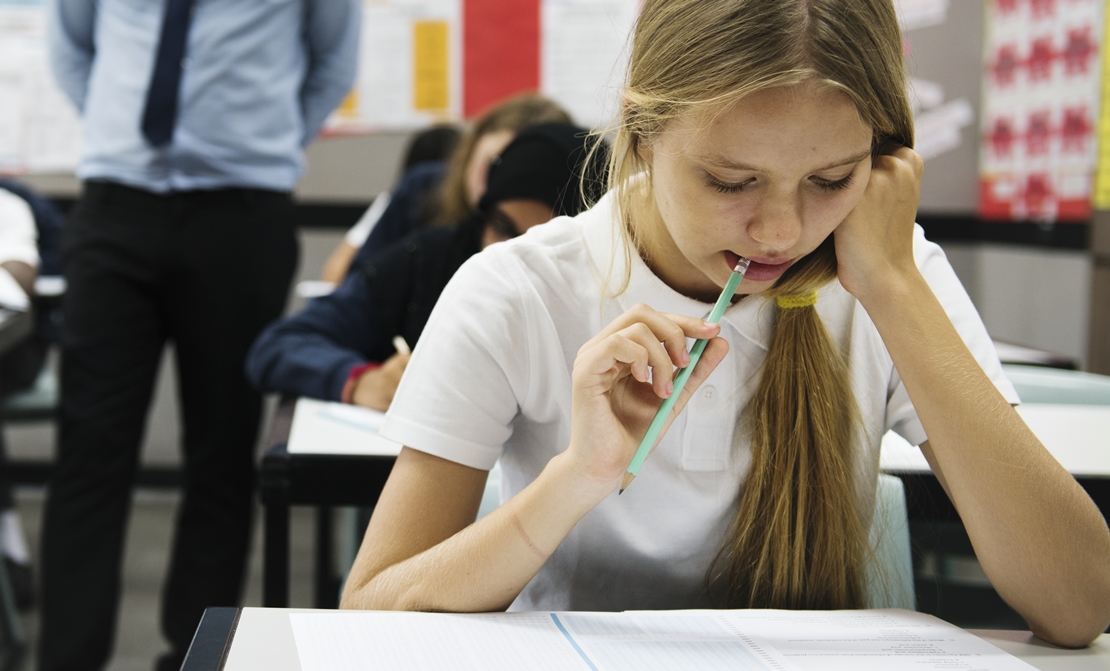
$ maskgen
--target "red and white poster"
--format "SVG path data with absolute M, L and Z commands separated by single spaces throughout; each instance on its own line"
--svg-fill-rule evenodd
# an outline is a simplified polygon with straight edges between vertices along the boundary
M 989 0 L 987 4 L 981 125 L 979 211 L 982 218 L 1025 221 L 1084 221 L 1090 218 L 1093 177 L 1096 161 L 1096 124 L 1100 96 L 1099 47 L 1101 40 L 1102 0 Z

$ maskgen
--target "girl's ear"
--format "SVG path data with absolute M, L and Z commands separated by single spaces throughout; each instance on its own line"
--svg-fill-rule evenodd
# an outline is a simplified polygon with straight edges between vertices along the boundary
M 644 161 L 650 169 L 653 165 L 653 149 L 650 143 L 641 138 L 634 138 L 635 146 L 635 150 L 640 159 Z

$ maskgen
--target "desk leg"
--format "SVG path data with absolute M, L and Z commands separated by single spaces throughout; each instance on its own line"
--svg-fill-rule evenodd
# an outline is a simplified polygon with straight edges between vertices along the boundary
M 289 598 L 289 506 L 280 504 L 267 504 L 265 510 L 263 583 L 263 607 L 287 607 Z
M 333 523 L 332 506 L 317 506 L 316 530 L 314 608 L 333 609 L 338 607 L 338 597 L 339 581 L 335 574 L 333 544 Z

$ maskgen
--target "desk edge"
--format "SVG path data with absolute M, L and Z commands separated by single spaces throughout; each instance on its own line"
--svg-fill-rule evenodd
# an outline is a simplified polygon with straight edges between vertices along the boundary
M 242 609 L 229 607 L 212 607 L 205 610 L 181 667 L 182 671 L 223 671 L 238 624 Z

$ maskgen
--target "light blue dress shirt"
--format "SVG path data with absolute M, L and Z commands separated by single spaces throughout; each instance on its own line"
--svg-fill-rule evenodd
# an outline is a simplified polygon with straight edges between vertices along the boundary
M 289 191 L 304 170 L 303 147 L 312 140 L 327 117 L 350 90 L 356 73 L 360 19 L 360 0 L 196 0 L 187 46 L 179 100 L 179 114 L 171 143 L 153 149 L 142 135 L 140 124 L 153 68 L 165 4 L 165 0 L 53 0 L 50 36 L 51 63 L 59 85 L 80 110 L 84 125 L 84 152 L 76 175 L 82 179 L 107 179 L 159 193 L 182 190 L 250 187 Z

